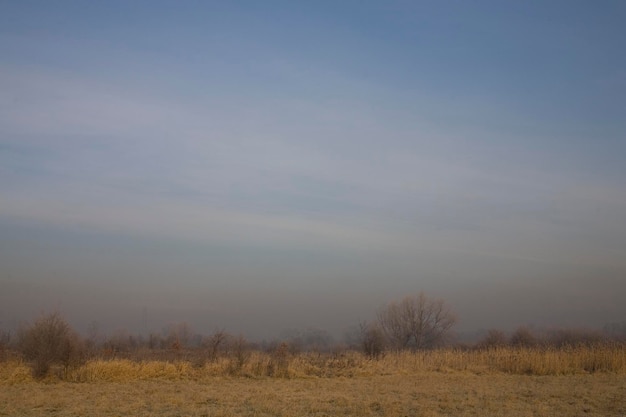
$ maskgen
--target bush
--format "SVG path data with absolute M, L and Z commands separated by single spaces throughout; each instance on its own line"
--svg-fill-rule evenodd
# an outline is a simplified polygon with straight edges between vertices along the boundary
M 504 332 L 496 329 L 490 329 L 487 333 L 483 339 L 477 343 L 477 347 L 482 349 L 497 348 L 503 347 L 507 345 L 507 338 Z
M 230 374 L 236 374 L 240 372 L 244 366 L 249 360 L 250 354 L 249 344 L 243 336 L 239 336 L 232 339 L 231 342 L 231 347 L 232 357 L 230 362 L 229 371 Z
M 289 360 L 291 355 L 289 346 L 286 342 L 282 342 L 270 352 L 270 360 L 267 366 L 267 375 L 274 377 L 281 377 L 285 378 L 289 377 Z
M 228 344 L 228 340 L 232 338 L 225 330 L 221 329 L 216 331 L 209 337 L 204 339 L 202 343 L 207 355 L 210 362 L 216 362 L 218 358 L 220 351 L 224 350 L 226 345 Z
M 537 346 L 539 344 L 539 340 L 537 338 L 533 333 L 531 329 L 525 326 L 520 326 L 516 330 L 511 337 L 510 342 L 511 346 L 519 348 L 529 348 Z
M 599 331 L 597 331 L 586 329 L 558 329 L 549 333 L 548 338 L 548 342 L 553 346 L 557 348 L 599 345 L 608 341 Z
M 84 351 L 81 340 L 59 313 L 55 312 L 41 317 L 33 323 L 20 330 L 18 337 L 18 348 L 25 359 L 31 362 L 32 375 L 36 378 L 43 378 L 48 374 L 52 365 L 61 365 L 66 374 L 68 369 L 78 365 L 82 362 Z
M 377 324 L 367 323 L 363 323 L 360 325 L 361 335 L 361 347 L 364 354 L 371 359 L 378 359 L 383 355 L 385 347 L 385 336 L 383 332 Z
M 0 331 L 0 362 L 4 361 L 8 358 L 8 353 L 9 345 L 11 337 L 10 332 L 6 331 Z

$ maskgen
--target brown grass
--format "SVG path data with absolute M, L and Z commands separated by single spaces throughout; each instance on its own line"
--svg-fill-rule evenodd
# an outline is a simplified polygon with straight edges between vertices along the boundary
M 296 355 L 251 352 L 244 358 L 225 358 L 195 366 L 189 361 L 168 362 L 164 361 L 94 360 L 67 372 L 60 381 L 55 373 L 42 382 L 33 381 L 27 363 L 15 360 L 0 363 L 0 415 L 42 416 L 47 415 L 69 416 L 90 415 L 115 416 L 129 415 L 146 416 L 284 416 L 536 416 L 563 415 L 626 416 L 626 348 L 618 346 L 593 348 L 587 347 L 564 350 L 536 349 L 498 349 L 478 351 L 437 350 L 428 352 L 388 354 L 380 360 L 368 360 L 363 355 L 352 352 L 335 355 L 302 354 Z

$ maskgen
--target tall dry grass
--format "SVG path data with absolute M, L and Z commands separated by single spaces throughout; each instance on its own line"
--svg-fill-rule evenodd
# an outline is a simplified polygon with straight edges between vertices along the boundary
M 428 372 L 467 372 L 476 374 L 499 373 L 522 375 L 567 375 L 593 373 L 626 374 L 626 345 L 603 345 L 594 347 L 584 346 L 561 349 L 545 348 L 497 348 L 478 350 L 463 350 L 445 349 L 429 351 L 388 353 L 378 360 L 373 360 L 358 352 L 346 352 L 339 354 L 325 354 L 309 353 L 291 354 L 285 350 L 268 353 L 256 351 L 248 352 L 245 357 L 237 356 L 220 357 L 216 360 L 199 364 L 186 360 L 169 361 L 155 360 L 135 361 L 127 359 L 95 359 L 73 369 L 67 369 L 62 373 L 53 373 L 47 380 L 61 379 L 74 382 L 125 382 L 137 380 L 197 380 L 219 377 L 282 378 L 303 378 L 362 377 L 386 375 L 410 375 Z M 0 383 L 11 384 L 31 381 L 30 370 L 26 361 L 10 360 L 0 364 Z

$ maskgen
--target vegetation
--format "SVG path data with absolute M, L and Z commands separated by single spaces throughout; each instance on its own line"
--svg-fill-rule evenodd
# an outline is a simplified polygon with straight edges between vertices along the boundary
M 397 417 L 411 415 L 442 416 L 493 416 L 562 415 L 621 416 L 626 414 L 626 404 L 623 399 L 626 376 L 626 349 L 623 345 L 583 346 L 565 349 L 541 348 L 442 349 L 423 351 L 388 352 L 376 360 L 358 352 L 326 353 L 290 353 L 286 343 L 269 352 L 250 351 L 242 363 L 236 353 L 221 356 L 215 361 L 197 367 L 190 360 L 142 360 L 94 358 L 63 376 L 49 374 L 45 384 L 37 383 L 25 362 L 11 359 L 0 364 L 0 415 L 38 416 L 43 415 L 73 416 L 88 415 L 116 416 L 123 415 L 180 416 L 280 416 L 325 415 Z
M 426 372 L 468 372 L 476 374 L 499 373 L 517 375 L 569 375 L 607 373 L 626 375 L 626 344 L 604 340 L 600 342 L 561 344 L 539 343 L 534 335 L 532 345 L 520 344 L 515 337 L 520 332 L 515 332 L 508 344 L 504 344 L 501 333 L 490 331 L 484 340 L 471 347 L 452 347 L 426 350 L 380 351 L 381 331 L 371 326 L 363 326 L 364 340 L 363 352 L 346 349 L 325 352 L 293 350 L 287 342 L 268 345 L 264 348 L 247 342 L 242 336 L 234 337 L 221 330 L 209 337 L 198 347 L 183 348 L 176 343 L 164 349 L 151 349 L 141 346 L 112 353 L 106 343 L 88 353 L 79 349 L 82 345 L 68 326 L 56 313 L 42 318 L 20 332 L 18 350 L 3 361 L 1 379 L 5 382 L 35 379 L 60 380 L 79 382 L 145 380 L 149 379 L 194 380 L 216 377 L 242 377 L 263 378 L 354 377 L 411 374 Z M 56 364 L 61 372 L 50 374 L 47 369 Z M 24 370 L 29 368 L 30 372 L 27 379 Z
M 21 329 L 18 336 L 18 348 L 25 359 L 31 362 L 33 377 L 42 378 L 46 376 L 53 365 L 62 365 L 64 373 L 68 371 L 70 367 L 80 364 L 83 357 L 83 350 L 79 336 L 73 331 L 59 313 L 52 313 L 41 317 L 33 323 Z
M 392 302 L 378 312 L 378 323 L 393 348 L 399 350 L 410 348 L 414 350 L 432 348 L 442 345 L 445 341 L 445 336 L 456 322 L 456 316 L 450 309 L 443 300 L 431 298 L 421 291 L 417 296 L 408 296 L 398 302 Z
M 614 417 L 626 415 L 626 405 L 624 401 L 624 377 L 610 374 L 529 377 L 503 374 L 477 374 L 461 372 L 433 372 L 403 375 L 394 374 L 349 378 L 215 378 L 203 380 L 168 380 L 156 379 L 109 383 L 16 383 L 11 385 L 0 383 L 0 415 L 15 416 L 48 416 L 73 417 L 92 415 L 107 417 L 124 416 L 215 416 L 219 417 L 258 416 L 298 417 L 303 416 L 338 416 L 381 417 L 426 416 L 430 417 L 487 416 L 517 417 L 530 416 L 571 416 Z
M 623 372 L 625 341 L 616 324 L 610 327 L 611 332 L 579 329 L 558 329 L 538 331 L 526 326 L 519 327 L 510 335 L 492 328 L 475 345 L 461 345 L 452 343 L 448 333 L 456 321 L 456 316 L 444 302 L 421 293 L 388 304 L 379 310 L 376 321 L 361 323 L 347 343 L 337 343 L 321 329 L 292 330 L 285 333 L 284 339 L 270 342 L 253 343 L 220 329 L 207 336 L 194 333 L 187 323 L 173 323 L 166 327 L 161 334 L 153 333 L 146 338 L 119 331 L 107 338 L 99 334 L 94 323 L 87 339 L 82 340 L 59 313 L 43 315 L 32 323 L 24 325 L 12 340 L 10 332 L 0 333 L 0 361 L 27 364 L 34 379 L 45 379 L 53 369 L 55 378 L 76 381 L 97 379 L 98 370 L 104 370 L 105 375 L 116 374 L 121 367 L 134 370 L 129 374 L 142 374 L 137 370 L 161 369 L 193 369 L 193 375 L 272 377 L 329 376 L 352 376 L 367 368 L 370 373 L 376 366 L 388 371 L 397 368 L 405 372 L 444 369 L 538 375 L 558 375 L 591 372 Z
M 253 343 L 220 329 L 207 336 L 198 335 L 185 323 L 174 323 L 161 332 L 142 337 L 119 331 L 107 338 L 92 329 L 87 340 L 82 340 L 58 313 L 45 315 L 21 328 L 16 337 L 3 331 L 0 343 L 0 415 L 162 415 L 230 416 L 259 415 L 289 417 L 303 415 L 401 416 L 564 415 L 615 416 L 626 414 L 623 389 L 626 383 L 626 342 L 613 333 L 576 329 L 539 330 L 521 326 L 510 335 L 495 329 L 486 332 L 483 338 L 473 345 L 456 345 L 444 337 L 456 318 L 444 304 L 420 294 L 382 308 L 377 321 L 361 324 L 349 344 L 334 343 L 326 333 L 317 329 L 288 332 L 283 340 Z M 402 340 L 384 326 L 392 319 L 412 324 Z

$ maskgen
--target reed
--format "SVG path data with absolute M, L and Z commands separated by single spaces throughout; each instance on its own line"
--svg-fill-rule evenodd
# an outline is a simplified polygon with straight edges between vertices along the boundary
M 349 351 L 336 354 L 308 353 L 293 354 L 283 351 L 269 353 L 257 351 L 249 352 L 243 357 L 225 356 L 212 361 L 199 364 L 189 360 L 160 360 L 95 359 L 73 369 L 59 369 L 45 380 L 60 379 L 73 382 L 126 382 L 138 380 L 198 380 L 221 377 L 278 378 L 326 378 L 343 377 L 347 378 L 376 376 L 411 375 L 433 372 L 464 372 L 476 374 L 495 373 L 518 375 L 568 375 L 601 373 L 626 374 L 626 345 L 601 345 L 563 348 L 513 348 L 507 347 L 473 350 L 447 349 L 413 352 L 389 352 L 375 361 L 360 353 Z M 13 384 L 33 381 L 28 363 L 20 360 L 11 360 L 0 363 L 0 384 Z

